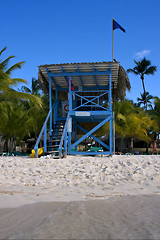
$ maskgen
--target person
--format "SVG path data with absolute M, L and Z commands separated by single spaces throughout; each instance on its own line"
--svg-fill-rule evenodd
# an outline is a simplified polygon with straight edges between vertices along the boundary
M 153 147 L 153 149 L 152 156 L 155 152 L 156 150 L 157 154 L 158 155 L 157 142 L 157 140 L 154 140 Z

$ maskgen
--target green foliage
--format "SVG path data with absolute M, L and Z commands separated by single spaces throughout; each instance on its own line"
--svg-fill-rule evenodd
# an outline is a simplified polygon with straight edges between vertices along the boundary
M 147 102 L 147 106 L 151 108 L 152 108 L 152 102 L 149 100 L 153 99 L 153 96 L 148 93 L 150 92 L 146 92 L 146 94 L 145 96 L 143 92 L 143 94 L 141 93 L 140 92 L 141 98 L 137 98 L 139 108 L 141 105 L 142 104 L 143 104 L 145 109 L 146 100 Z
M 145 59 L 144 57 L 142 60 L 138 62 L 134 60 L 136 66 L 132 69 L 130 67 L 127 71 L 128 73 L 131 72 L 135 74 L 140 76 L 142 83 L 145 99 L 145 108 L 147 111 L 147 99 L 145 87 L 144 80 L 144 75 L 153 75 L 157 69 L 156 66 L 151 66 L 151 62 L 150 61 Z
M 154 126 L 155 124 L 153 120 L 143 111 L 143 109 L 136 107 L 134 107 L 133 103 L 130 101 L 126 100 L 123 102 L 116 102 L 115 105 L 115 125 L 116 135 L 122 136 L 120 137 L 122 138 L 126 137 L 133 138 L 137 138 L 146 142 L 150 142 L 150 138 L 147 130 Z
M 28 83 L 24 79 L 16 78 L 11 77 L 13 70 L 19 69 L 23 66 L 24 62 L 17 63 L 10 67 L 8 67 L 10 60 L 14 58 L 14 56 L 10 56 L 3 60 L 1 58 L 2 53 L 6 50 L 6 47 L 0 51 L 0 116 L 1 114 L 0 123 L 0 133 L 4 136 L 7 141 L 11 143 L 9 151 L 14 150 L 16 140 L 20 142 L 24 137 L 28 137 L 32 134 L 36 137 L 39 133 L 45 118 L 48 108 L 44 106 L 43 100 L 38 92 L 40 88 L 37 80 L 32 79 L 32 91 L 24 92 L 15 91 L 14 87 L 21 83 Z

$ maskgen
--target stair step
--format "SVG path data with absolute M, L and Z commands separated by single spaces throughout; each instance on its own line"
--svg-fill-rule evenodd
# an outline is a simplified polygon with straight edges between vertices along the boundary
M 49 145 L 46 147 L 50 148 L 59 147 L 59 145 Z
M 57 150 L 53 151 L 49 151 L 45 152 L 45 154 L 49 154 L 58 153 L 60 152 Z
M 54 131 L 52 132 L 63 132 L 63 128 L 56 128 L 52 130 Z
M 55 140 L 57 139 L 53 139 L 51 140 L 47 140 L 47 142 L 60 142 L 62 140 L 60 139 L 59 139 Z

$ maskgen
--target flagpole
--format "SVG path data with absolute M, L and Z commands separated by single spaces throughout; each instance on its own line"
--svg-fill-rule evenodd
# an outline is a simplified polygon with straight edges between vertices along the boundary
M 112 96 L 113 101 L 112 105 L 113 103 L 113 109 L 112 107 L 113 115 L 112 126 L 113 130 L 112 128 L 113 136 L 113 154 L 115 154 L 115 117 L 114 110 L 115 112 L 114 105 L 114 99 Z M 112 20 L 112 61 L 113 63 L 114 55 L 114 43 L 113 28 L 113 17 Z M 113 87 L 114 89 L 114 84 Z
M 114 42 L 113 29 L 113 17 L 112 20 L 112 62 L 114 58 Z

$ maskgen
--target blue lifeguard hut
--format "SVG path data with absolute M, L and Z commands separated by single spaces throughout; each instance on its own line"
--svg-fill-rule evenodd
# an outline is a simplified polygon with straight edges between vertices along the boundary
M 94 62 L 92 63 L 75 63 L 59 64 L 43 65 L 39 66 L 39 74 L 38 78 L 43 91 L 49 95 L 49 103 L 50 109 L 43 126 L 35 146 L 35 156 L 38 157 L 38 147 L 41 139 L 43 139 L 44 153 L 60 157 L 68 155 L 96 155 L 100 154 L 107 155 L 112 155 L 114 151 L 113 115 L 112 102 L 112 92 L 113 88 L 116 89 L 118 77 L 119 63 L 117 62 Z M 104 152 L 96 151 L 80 150 L 79 146 L 86 138 L 93 138 L 102 148 Z M 109 123 L 109 130 L 108 143 L 104 142 L 101 138 L 97 138 L 94 133 L 107 122 Z M 94 123 L 92 128 L 88 131 L 84 126 L 91 122 Z M 84 134 L 78 135 L 79 128 Z

